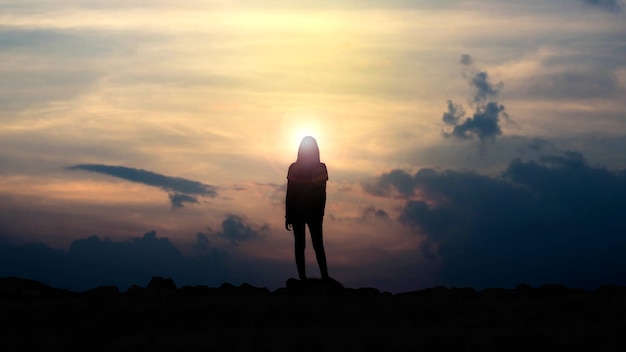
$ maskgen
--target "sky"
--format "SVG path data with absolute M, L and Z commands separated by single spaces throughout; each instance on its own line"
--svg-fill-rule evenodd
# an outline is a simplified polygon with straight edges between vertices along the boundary
M 436 1 L 221 1 L 178 1 L 0 0 L 0 275 L 36 279 L 53 286 L 81 290 L 103 285 L 117 285 L 120 289 L 147 284 L 152 276 L 171 277 L 177 285 L 249 284 L 276 289 L 297 273 L 293 256 L 293 235 L 284 228 L 286 173 L 303 136 L 315 137 L 329 172 L 324 239 L 330 275 L 348 287 L 372 287 L 395 293 L 437 286 L 485 288 L 553 284 L 592 289 L 604 284 L 626 285 L 626 3 L 622 0 Z M 320 277 L 309 237 L 306 250 L 308 276 Z

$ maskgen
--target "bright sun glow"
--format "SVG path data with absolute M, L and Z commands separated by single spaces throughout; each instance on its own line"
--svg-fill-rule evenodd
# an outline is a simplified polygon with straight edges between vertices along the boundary
M 307 112 L 299 112 L 295 113 L 289 113 L 284 116 L 283 125 L 283 132 L 290 142 L 290 146 L 292 146 L 293 150 L 297 150 L 303 138 L 307 136 L 311 136 L 316 139 L 319 145 L 323 145 L 323 133 L 320 118 L 315 113 Z
M 300 143 L 304 137 L 309 136 L 313 137 L 314 138 L 319 142 L 320 134 L 317 129 L 306 126 L 304 126 L 300 128 L 296 128 L 293 134 L 293 144 L 297 146 L 299 146 Z

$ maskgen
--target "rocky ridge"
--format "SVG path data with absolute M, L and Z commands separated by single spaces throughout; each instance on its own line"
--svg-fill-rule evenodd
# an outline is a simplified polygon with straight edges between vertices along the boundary
M 226 283 L 218 287 L 196 286 L 177 287 L 171 278 L 153 277 L 145 287 L 136 285 L 123 292 L 114 286 L 101 286 L 82 292 L 54 288 L 40 282 L 18 278 L 0 278 L 0 344 L 3 350 L 60 350 L 87 349 L 95 351 L 168 350 L 185 351 L 353 351 L 448 350 L 453 349 L 491 351 L 496 350 L 525 351 L 538 348 L 588 348 L 596 350 L 612 350 L 626 346 L 622 335 L 626 328 L 626 286 L 604 286 L 592 291 L 553 285 L 535 287 L 520 285 L 513 289 L 484 289 L 438 287 L 396 294 L 381 292 L 375 288 L 347 288 L 335 281 L 287 279 L 285 287 L 272 291 L 244 283 L 238 286 Z

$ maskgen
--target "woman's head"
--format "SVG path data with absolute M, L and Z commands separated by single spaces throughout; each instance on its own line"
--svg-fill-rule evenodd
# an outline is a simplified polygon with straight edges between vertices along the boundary
M 320 163 L 320 154 L 318 146 L 316 141 L 312 136 L 307 136 L 302 139 L 298 151 L 297 162 L 304 163 Z

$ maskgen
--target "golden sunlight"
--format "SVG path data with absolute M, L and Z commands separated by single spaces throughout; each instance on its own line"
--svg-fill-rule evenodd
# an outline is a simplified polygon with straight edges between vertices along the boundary
M 324 137 L 324 129 L 320 118 L 316 113 L 299 111 L 300 112 L 285 113 L 283 120 L 283 135 L 285 136 L 285 140 L 289 140 L 289 146 L 293 151 L 297 150 L 303 138 L 307 136 L 311 136 L 317 140 L 318 144 L 323 145 Z

